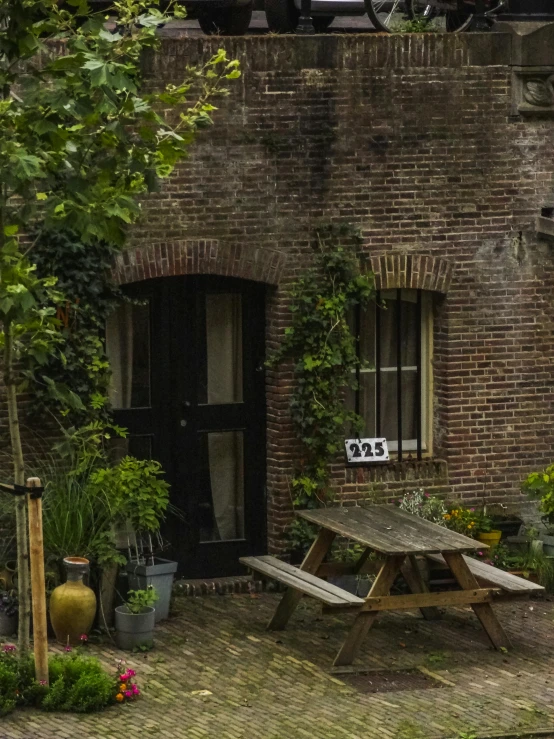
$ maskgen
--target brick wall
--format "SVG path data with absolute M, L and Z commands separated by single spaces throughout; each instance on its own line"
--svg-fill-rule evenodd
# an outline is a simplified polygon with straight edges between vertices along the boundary
M 268 282 L 267 347 L 275 347 L 287 323 L 286 288 L 308 259 L 311 234 L 316 222 L 345 220 L 362 228 L 365 250 L 376 268 L 382 255 L 412 256 L 414 265 L 422 254 L 450 266 L 434 285 L 434 459 L 347 471 L 339 460 L 333 469 L 337 486 L 349 501 L 374 492 L 390 496 L 421 485 L 472 501 L 517 501 L 525 473 L 551 461 L 554 436 L 552 379 L 553 273 L 550 246 L 535 236 L 534 219 L 554 194 L 554 121 L 550 118 L 513 116 L 510 35 L 502 35 L 418 36 L 249 37 L 238 39 L 165 40 L 162 52 L 146 64 L 151 85 L 179 80 L 187 63 L 206 57 L 222 44 L 242 63 L 243 75 L 220 105 L 215 128 L 203 134 L 185 165 L 144 206 L 144 215 L 118 268 L 123 283 L 147 275 L 145 263 L 153 263 L 156 274 L 211 271 Z M 267 373 L 269 535 L 273 548 L 290 516 L 288 485 L 295 447 L 287 406 L 292 374 L 284 368 Z
M 436 285 L 434 353 L 434 460 L 393 464 L 383 468 L 347 470 L 338 461 L 333 472 L 345 498 L 352 499 L 377 491 L 390 495 L 422 485 L 470 500 L 515 501 L 520 494 L 520 482 L 527 472 L 552 460 L 552 363 L 553 275 L 551 250 L 534 235 L 534 218 L 553 195 L 554 121 L 542 118 L 521 118 L 512 114 L 511 40 L 509 34 L 480 35 L 401 37 L 357 36 L 245 38 L 225 41 L 230 54 L 241 59 L 244 75 L 216 115 L 216 127 L 204 136 L 188 162 L 145 207 L 145 217 L 132 247 L 196 239 L 216 240 L 220 250 L 241 247 L 278 251 L 285 256 L 278 287 L 269 293 L 267 343 L 273 348 L 287 322 L 285 289 L 308 257 L 310 234 L 317 221 L 346 220 L 363 228 L 364 246 L 376 269 L 380 255 L 427 255 L 445 260 L 452 268 L 450 284 Z M 267 373 L 269 530 L 273 543 L 289 517 L 288 483 L 295 445 L 288 417 L 289 371 Z M 154 80 L 177 81 L 186 61 L 209 54 L 222 40 L 166 41 L 162 54 L 150 62 L 149 73 Z

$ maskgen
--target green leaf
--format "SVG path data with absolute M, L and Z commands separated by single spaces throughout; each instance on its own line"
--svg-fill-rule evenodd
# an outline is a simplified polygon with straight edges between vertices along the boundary
M 37 192 L 36 195 L 36 199 L 40 201 L 43 201 L 48 199 L 48 197 L 47 193 L 41 192 Z

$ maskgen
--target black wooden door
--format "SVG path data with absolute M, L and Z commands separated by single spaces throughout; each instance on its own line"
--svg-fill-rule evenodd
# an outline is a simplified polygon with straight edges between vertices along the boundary
M 238 557 L 266 551 L 264 356 L 264 288 L 258 284 L 240 280 L 199 276 L 163 278 L 133 286 L 129 292 L 142 303 L 131 307 L 132 319 L 126 318 L 126 331 L 134 334 L 132 346 L 120 360 L 118 370 L 125 381 L 121 380 L 126 407 L 117 411 L 116 420 L 130 430 L 129 452 L 144 456 L 148 449 L 163 465 L 171 486 L 171 501 L 176 510 L 168 515 L 164 531 L 171 545 L 171 555 L 179 561 L 181 574 L 187 577 L 210 577 L 240 573 Z M 149 354 L 148 370 L 143 366 L 145 353 Z

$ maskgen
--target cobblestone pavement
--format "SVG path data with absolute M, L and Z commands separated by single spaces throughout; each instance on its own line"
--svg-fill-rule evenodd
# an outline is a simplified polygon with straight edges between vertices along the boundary
M 278 598 L 275 593 L 178 598 L 175 616 L 156 629 L 156 649 L 146 654 L 129 656 L 107 645 L 89 647 L 112 669 L 119 657 L 137 669 L 139 683 L 144 690 L 142 699 L 129 706 L 115 706 L 102 713 L 82 716 L 21 711 L 0 720 L 0 739 L 61 739 L 72 737 L 112 739 L 153 737 L 180 739 L 430 739 L 499 735 L 543 736 L 550 727 L 554 737 L 554 603 L 542 601 L 496 607 L 515 644 L 513 652 L 502 654 L 491 650 L 473 614 L 467 610 L 449 610 L 441 622 L 424 622 L 415 611 L 383 616 L 367 638 L 356 666 L 368 670 L 353 686 L 329 669 L 353 616 L 322 616 L 314 603 L 304 600 L 284 633 L 266 633 L 265 626 Z M 366 692 L 379 679 L 379 670 L 400 670 L 399 678 L 409 669 L 417 669 L 416 688 L 375 693 Z

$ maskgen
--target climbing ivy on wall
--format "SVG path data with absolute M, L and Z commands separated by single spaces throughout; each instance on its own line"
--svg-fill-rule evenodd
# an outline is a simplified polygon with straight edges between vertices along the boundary
M 293 504 L 299 507 L 315 507 L 326 504 L 332 497 L 330 481 L 330 465 L 343 445 L 345 431 L 349 428 L 355 433 L 361 432 L 362 419 L 345 406 L 345 388 L 356 388 L 356 369 L 360 363 L 356 349 L 356 338 L 348 320 L 357 305 L 366 306 L 374 294 L 374 275 L 365 269 L 360 255 L 361 237 L 360 231 L 349 224 L 331 224 L 318 227 L 315 232 L 313 264 L 301 274 L 290 290 L 291 325 L 286 329 L 281 347 L 270 361 L 271 366 L 288 358 L 293 360 L 294 383 L 290 405 L 293 424 L 297 435 L 302 444 L 302 454 L 292 480 Z
M 33 254 L 39 276 L 51 275 L 57 278 L 57 286 L 64 296 L 64 303 L 56 307 L 60 333 L 63 340 L 63 351 L 53 351 L 38 360 L 33 356 L 26 357 L 24 370 L 28 379 L 32 380 L 35 412 L 47 409 L 65 416 L 67 424 L 78 427 L 96 419 L 108 419 L 108 388 L 110 380 L 110 370 L 104 348 L 104 333 L 106 319 L 124 297 L 110 277 L 110 270 L 115 256 L 119 250 L 116 246 L 98 240 L 85 245 L 76 235 L 68 231 L 41 231 L 34 245 Z

